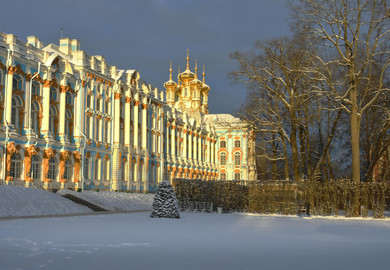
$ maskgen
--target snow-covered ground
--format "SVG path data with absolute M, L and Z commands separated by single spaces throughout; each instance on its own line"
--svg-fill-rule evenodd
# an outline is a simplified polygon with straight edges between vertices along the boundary
M 86 191 L 80 192 L 65 190 L 61 190 L 55 194 L 51 192 L 40 189 L 25 188 L 18 186 L 8 186 L 0 185 L 0 217 L 23 216 L 36 216 L 59 215 L 74 214 L 91 213 L 93 211 L 86 207 L 76 204 L 71 201 L 60 196 L 66 193 L 69 193 L 96 204 L 107 210 L 112 211 L 147 210 L 151 209 L 154 196 L 153 194 L 139 194 L 115 192 L 105 192 Z
M 68 190 L 60 190 L 56 193 L 61 194 L 69 193 L 96 204 L 108 210 L 118 210 L 122 211 L 139 210 L 151 210 L 154 197 L 154 194 L 144 194 L 132 193 L 118 192 L 102 191 L 98 192 L 94 191 L 84 191 L 80 192 Z
M 25 188 L 20 186 L 10 186 L 0 185 L 0 217 L 21 216 L 48 215 L 75 214 L 86 213 L 93 212 L 89 208 L 76 204 L 56 194 L 40 189 Z
M 390 220 L 365 220 L 331 219 L 233 214 L 181 213 L 181 219 L 167 219 L 149 218 L 149 212 L 133 213 L 53 218 L 21 219 L 0 221 L 0 269 L 137 269 L 187 269 L 234 269 L 238 270 L 251 269 L 325 270 L 332 269 L 376 270 L 389 269 L 390 231 Z

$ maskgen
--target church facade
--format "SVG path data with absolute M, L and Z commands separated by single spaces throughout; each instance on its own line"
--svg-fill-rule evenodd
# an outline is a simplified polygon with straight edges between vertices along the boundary
M 5 184 L 48 189 L 91 189 L 145 192 L 154 192 L 159 182 L 176 178 L 203 179 L 213 180 L 222 179 L 255 179 L 254 150 L 254 136 L 251 130 L 233 116 L 208 114 L 208 96 L 210 88 L 205 82 L 204 70 L 202 81 L 198 79 L 196 64 L 194 74 L 190 69 L 190 60 L 187 52 L 187 69 L 178 75 L 178 82 L 172 81 L 172 69 L 170 69 L 170 79 L 164 84 L 165 92 L 149 85 L 135 69 L 124 70 L 108 64 L 103 56 L 92 56 L 81 50 L 79 40 L 66 38 L 60 39 L 59 45 L 51 44 L 44 46 L 36 36 L 27 37 L 27 43 L 18 39 L 15 35 L 0 33 L 0 119 L 1 123 L 0 138 L 0 178 Z M 222 125 L 222 117 L 228 125 Z

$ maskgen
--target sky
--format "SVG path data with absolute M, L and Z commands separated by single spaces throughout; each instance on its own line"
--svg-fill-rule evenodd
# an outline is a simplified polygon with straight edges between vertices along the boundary
M 0 32 L 14 34 L 23 41 L 27 41 L 27 36 L 36 35 L 45 45 L 53 43 L 58 45 L 62 27 L 63 37 L 76 38 L 81 42 L 81 49 L 92 55 L 103 55 L 108 64 L 116 66 L 120 69 L 137 69 L 143 80 L 164 91 L 163 83 L 169 79 L 169 61 L 173 62 L 173 78 L 177 81 L 178 66 L 184 71 L 186 63 L 186 49 L 190 50 L 190 67 L 193 72 L 196 58 L 198 62 L 198 75 L 201 75 L 203 64 L 206 70 L 206 82 L 211 88 L 209 95 L 209 113 L 235 113 L 245 101 L 246 93 L 245 85 L 232 82 L 227 75 L 237 66 L 229 56 L 232 52 L 249 50 L 256 40 L 264 40 L 289 34 L 289 17 L 288 0 L 85 0 L 37 0 L 33 1 L 21 0 L 4 0 L 1 5 Z

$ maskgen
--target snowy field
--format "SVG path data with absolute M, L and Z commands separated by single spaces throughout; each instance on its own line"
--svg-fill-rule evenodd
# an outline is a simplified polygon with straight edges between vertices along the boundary
M 151 209 L 154 196 L 153 194 L 139 194 L 115 192 L 111 192 L 101 191 L 103 192 L 87 191 L 80 192 L 65 190 L 61 190 L 55 194 L 51 192 L 40 189 L 26 188 L 18 186 L 8 186 L 0 185 L 0 217 L 31 216 L 63 215 L 72 214 L 86 214 L 94 212 L 86 207 L 76 204 L 71 201 L 60 196 L 64 194 L 69 193 L 91 202 L 109 211 L 121 211 L 142 210 Z
M 287 269 L 292 270 L 345 269 L 389 269 L 390 233 L 390 220 L 335 219 L 269 216 L 238 214 L 181 213 L 181 219 L 151 219 L 148 212 L 120 214 L 51 218 L 0 220 L 0 269 L 136 269 L 198 269 L 235 269 L 239 270 L 252 269 Z

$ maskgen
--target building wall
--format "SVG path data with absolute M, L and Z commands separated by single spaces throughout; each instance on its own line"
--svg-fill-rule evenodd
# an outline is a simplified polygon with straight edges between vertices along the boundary
M 91 56 L 80 49 L 79 41 L 66 38 L 60 40 L 61 47 L 50 43 L 46 48 L 36 37 L 28 37 L 27 43 L 17 39 L 15 35 L 0 33 L 0 119 L 1 123 L 0 140 L 0 156 L 2 163 L 0 167 L 0 177 L 6 184 L 32 186 L 48 189 L 72 188 L 77 189 L 124 190 L 138 192 L 146 192 L 155 191 L 159 182 L 165 179 L 171 180 L 178 177 L 187 178 L 218 179 L 219 170 L 217 158 L 219 135 L 213 125 L 203 125 L 204 115 L 208 113 L 207 104 L 208 89 L 204 84 L 196 84 L 203 89 L 198 91 L 204 96 L 198 106 L 202 113 L 195 117 L 181 108 L 165 102 L 163 92 L 145 82 L 136 70 L 122 70 L 108 64 L 102 56 Z M 240 150 L 243 156 L 240 171 L 245 176 L 245 150 Z M 189 91 L 193 85 L 187 84 Z M 243 139 L 244 134 L 238 136 Z

